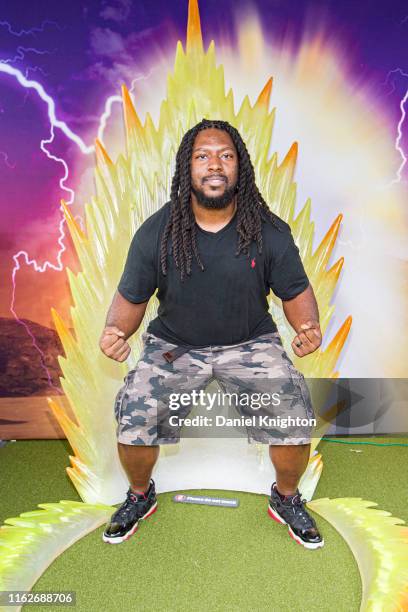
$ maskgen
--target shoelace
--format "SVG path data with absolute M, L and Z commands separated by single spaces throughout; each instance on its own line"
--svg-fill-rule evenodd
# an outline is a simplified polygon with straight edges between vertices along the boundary
M 302 531 L 311 531 L 313 535 L 317 535 L 318 531 L 315 523 L 313 518 L 308 514 L 304 506 L 307 500 L 301 498 L 301 494 L 299 492 L 294 496 L 292 497 L 291 504 L 284 504 L 281 499 L 282 505 L 288 510 L 292 510 L 294 517 L 294 526 L 297 522 Z M 276 485 L 272 488 L 276 491 Z
M 137 499 L 137 496 L 133 492 L 129 491 L 127 493 L 127 497 L 122 507 L 119 508 L 115 514 L 115 519 L 121 519 L 122 517 L 126 518 L 128 514 L 132 511 L 134 511 L 137 504 L 142 501 L 147 501 L 147 496 L 145 496 L 145 499 Z
M 307 512 L 304 505 L 307 501 L 306 499 L 301 499 L 300 496 L 297 496 L 292 499 L 292 508 L 293 512 L 296 517 L 304 522 L 309 524 L 311 528 L 314 528 L 313 520 Z
M 308 528 L 314 530 L 316 529 L 315 524 L 313 519 L 307 512 L 304 505 L 308 501 L 306 499 L 302 499 L 299 493 L 293 497 L 291 501 L 291 505 L 287 504 L 281 504 L 288 509 L 291 509 L 296 520 L 296 522 L 299 521 L 303 523 L 302 528 L 307 529 Z

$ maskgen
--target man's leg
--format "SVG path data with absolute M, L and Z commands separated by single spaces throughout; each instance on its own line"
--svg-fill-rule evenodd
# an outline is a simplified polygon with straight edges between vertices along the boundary
M 278 491 L 283 495 L 294 495 L 298 486 L 301 477 L 307 467 L 310 454 L 310 443 L 303 445 L 269 445 L 269 455 L 275 469 L 276 475 L 276 483 Z
M 311 426 L 310 421 L 314 414 L 309 391 L 302 375 L 295 368 L 285 352 L 278 332 L 263 335 L 252 341 L 233 347 L 224 348 L 222 358 L 218 360 L 214 370 L 217 379 L 223 387 L 224 391 L 242 393 L 252 398 L 250 404 L 238 402 L 237 407 L 240 414 L 247 417 L 256 410 L 258 424 L 248 428 L 249 441 L 268 443 L 270 457 L 275 468 L 277 482 L 272 484 L 268 512 L 277 522 L 288 525 L 289 534 L 300 544 L 308 548 L 318 548 L 324 544 L 314 520 L 308 513 L 297 487 L 301 477 L 307 467 L 310 453 Z M 268 427 L 268 418 L 282 417 L 282 423 Z M 263 394 L 269 395 L 271 401 L 266 405 L 259 401 Z M 276 404 L 276 394 L 280 400 Z M 266 426 L 261 420 L 266 418 Z M 288 417 L 296 420 L 290 422 Z
M 289 533 L 294 540 L 307 548 L 313 549 L 322 547 L 324 543 L 314 520 L 308 513 L 301 498 L 301 494 L 297 488 L 302 475 L 307 467 L 310 454 L 310 444 L 294 445 L 269 445 L 269 454 L 276 471 L 276 483 L 272 484 L 268 513 L 275 521 L 288 525 Z
M 135 445 L 117 443 L 120 460 L 129 480 L 129 489 L 125 501 L 112 516 L 104 531 L 102 538 L 104 542 L 115 544 L 125 541 L 137 531 L 139 521 L 148 518 L 157 510 L 157 501 L 154 481 L 150 479 L 153 468 L 157 460 L 161 448 L 157 445 L 152 446 L 146 445 Z
M 160 446 L 156 445 L 152 446 L 133 445 L 129 445 L 118 443 L 118 452 L 121 463 L 127 475 L 131 488 L 133 492 L 144 492 L 149 488 L 150 480 L 153 468 L 158 458 L 160 450 Z
M 153 468 L 158 458 L 161 444 L 176 444 L 179 440 L 179 427 L 170 425 L 169 418 L 172 413 L 170 407 L 170 396 L 205 388 L 212 377 L 212 368 L 205 353 L 197 352 L 185 353 L 169 364 L 162 355 L 176 347 L 150 333 L 145 333 L 143 351 L 135 369 L 130 371 L 116 397 L 114 410 L 117 423 L 117 444 L 120 461 L 126 473 L 130 485 L 126 500 L 113 515 L 103 534 L 103 541 L 113 543 L 119 543 L 126 540 L 136 531 L 139 521 L 151 515 L 157 507 L 155 484 L 151 476 Z M 178 412 L 179 416 L 187 416 L 193 406 L 181 406 Z

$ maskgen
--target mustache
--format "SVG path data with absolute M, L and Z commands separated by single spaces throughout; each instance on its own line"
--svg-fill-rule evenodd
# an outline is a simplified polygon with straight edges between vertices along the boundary
M 208 176 L 202 178 L 202 183 L 203 183 L 211 179 L 218 178 L 216 179 L 221 179 L 225 182 L 228 183 L 228 180 L 226 176 L 225 175 L 217 174 L 216 175 L 212 175 Z

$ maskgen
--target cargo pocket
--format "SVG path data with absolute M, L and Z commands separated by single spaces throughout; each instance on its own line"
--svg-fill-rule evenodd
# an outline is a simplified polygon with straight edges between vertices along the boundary
M 116 396 L 114 406 L 114 410 L 115 418 L 119 424 L 122 414 L 122 410 L 124 401 L 127 394 L 127 391 L 130 379 L 136 370 L 134 369 L 130 371 L 124 378 L 124 384 L 119 390 Z
M 114 412 L 116 421 L 119 423 L 120 416 L 121 410 L 121 406 L 125 390 L 125 389 L 126 388 L 122 387 L 121 388 L 117 394 L 115 399 L 114 408 Z
M 306 417 L 310 419 L 315 417 L 313 409 L 309 390 L 304 377 L 302 373 L 297 370 L 293 364 L 289 364 L 289 369 L 292 381 L 304 404 L 306 412 Z

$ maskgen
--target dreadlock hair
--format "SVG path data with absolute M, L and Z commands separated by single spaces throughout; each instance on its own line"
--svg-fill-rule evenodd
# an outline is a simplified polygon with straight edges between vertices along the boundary
M 247 148 L 238 131 L 226 121 L 204 119 L 184 134 L 176 156 L 176 168 L 172 180 L 170 200 L 170 216 L 162 236 L 160 252 L 161 266 L 163 275 L 167 274 L 167 246 L 169 237 L 171 236 L 174 263 L 180 271 L 182 282 L 186 274 L 190 276 L 193 253 L 200 268 L 204 269 L 197 247 L 195 219 L 191 204 L 191 160 L 193 147 L 196 136 L 202 130 L 214 128 L 228 132 L 235 146 L 238 156 L 237 209 L 237 225 L 238 241 L 236 257 L 241 251 L 249 256 L 249 247 L 252 241 L 256 240 L 259 254 L 262 252 L 262 213 L 280 230 L 275 217 L 262 197 L 256 185 L 254 170 Z

